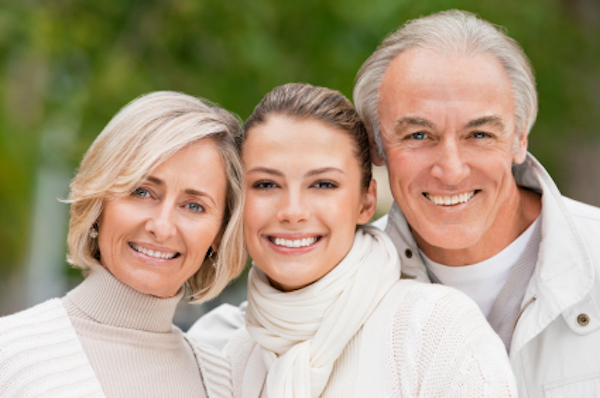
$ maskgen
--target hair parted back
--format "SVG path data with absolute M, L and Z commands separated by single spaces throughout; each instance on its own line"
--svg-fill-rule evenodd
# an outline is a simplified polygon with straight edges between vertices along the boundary
M 533 70 L 527 57 L 518 43 L 504 33 L 503 29 L 468 12 L 459 10 L 449 10 L 409 21 L 402 27 L 387 37 L 364 63 L 357 74 L 353 95 L 356 108 L 370 130 L 380 155 L 385 159 L 382 142 L 378 110 L 379 94 L 382 79 L 390 63 L 402 52 L 415 48 L 430 50 L 450 56 L 472 56 L 484 54 L 490 54 L 500 62 L 507 74 L 512 86 L 515 109 L 516 131 L 529 133 L 536 119 L 538 108 L 537 94 Z
M 310 119 L 322 122 L 333 127 L 347 132 L 355 144 L 356 150 L 356 156 L 361 169 L 361 186 L 364 190 L 368 189 L 372 176 L 372 170 L 368 135 L 365 127 L 352 104 L 345 96 L 338 91 L 323 87 L 315 86 L 305 83 L 289 83 L 275 88 L 264 96 L 245 123 L 239 145 L 241 149 L 247 135 L 252 128 L 266 122 L 269 116 L 274 115 L 287 116 L 301 120 Z
M 198 271 L 186 283 L 186 288 L 192 301 L 205 301 L 218 295 L 231 279 L 237 276 L 243 269 L 246 257 L 242 233 L 242 217 L 244 194 L 243 172 L 235 143 L 235 135 L 239 134 L 240 123 L 231 113 L 208 102 L 182 93 L 161 91 L 139 97 L 120 110 L 97 137 L 84 156 L 77 173 L 69 186 L 70 220 L 68 237 L 69 263 L 84 270 L 100 265 L 100 255 L 97 239 L 90 238 L 89 231 L 100 215 L 105 201 L 128 195 L 159 165 L 181 149 L 201 139 L 209 139 L 215 144 L 220 154 L 227 180 L 227 193 L 220 244 L 215 257 L 206 259 Z

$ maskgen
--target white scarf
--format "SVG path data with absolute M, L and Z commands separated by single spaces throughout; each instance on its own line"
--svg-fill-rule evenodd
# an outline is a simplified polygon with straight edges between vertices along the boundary
M 249 275 L 247 322 L 247 330 L 263 349 L 263 357 L 268 370 L 266 385 L 268 398 L 293 398 L 318 397 L 326 387 L 335 362 L 351 339 L 361 327 L 391 287 L 400 278 L 400 263 L 395 247 L 385 233 L 374 227 L 361 226 L 357 230 L 352 248 L 343 260 L 325 276 L 310 285 L 292 292 L 283 292 L 272 287 L 264 273 L 254 264 Z

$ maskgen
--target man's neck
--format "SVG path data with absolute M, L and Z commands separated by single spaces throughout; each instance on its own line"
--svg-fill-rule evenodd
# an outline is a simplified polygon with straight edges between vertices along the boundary
M 413 234 L 419 247 L 429 258 L 438 263 L 451 266 L 459 266 L 475 264 L 487 260 L 500 252 L 520 236 L 537 218 L 541 211 L 541 195 L 517 186 L 518 195 L 514 196 L 514 203 L 507 203 L 497 216 L 494 222 L 478 242 L 470 247 L 459 249 L 446 249 L 428 244 L 414 229 Z

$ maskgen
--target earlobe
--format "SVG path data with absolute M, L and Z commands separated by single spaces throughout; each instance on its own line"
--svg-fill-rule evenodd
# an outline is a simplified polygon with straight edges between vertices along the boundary
M 361 208 L 357 220 L 357 224 L 365 224 L 370 221 L 375 213 L 377 201 L 377 185 L 376 180 L 372 179 L 367 190 L 363 195 L 362 207 Z

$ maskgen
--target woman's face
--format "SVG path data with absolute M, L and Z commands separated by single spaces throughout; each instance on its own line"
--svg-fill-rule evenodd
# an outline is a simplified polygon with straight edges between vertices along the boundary
M 99 244 L 102 264 L 120 281 L 141 292 L 160 297 L 173 297 L 187 280 L 198 271 L 211 244 L 216 251 L 215 241 L 220 231 L 224 214 L 226 194 L 226 176 L 218 150 L 210 139 L 202 139 L 180 150 L 157 167 L 130 195 L 105 202 L 104 210 L 98 220 Z
M 355 145 L 346 132 L 312 119 L 299 120 L 285 116 L 271 115 L 264 123 L 251 128 L 243 145 L 242 158 L 247 180 L 247 192 L 244 216 L 245 241 L 250 255 L 261 270 L 267 275 L 274 286 L 285 291 L 299 289 L 321 278 L 330 271 L 345 257 L 352 245 L 357 224 L 366 223 L 373 215 L 376 198 L 374 181 L 366 194 L 361 188 L 361 170 L 355 154 Z

